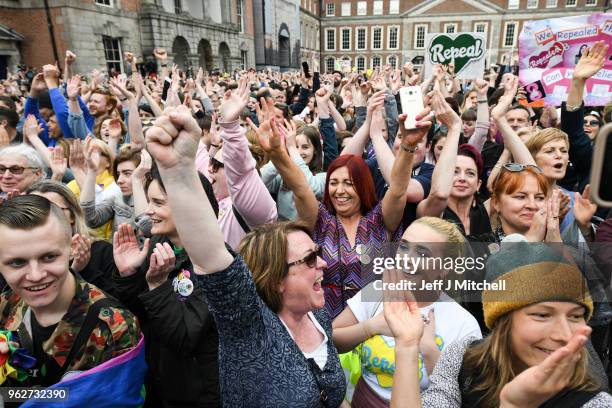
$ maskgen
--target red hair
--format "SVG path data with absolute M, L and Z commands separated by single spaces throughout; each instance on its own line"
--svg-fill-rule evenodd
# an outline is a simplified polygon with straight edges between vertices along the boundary
M 499 200 L 500 196 L 505 194 L 508 195 L 512 194 L 519 190 L 525 182 L 527 175 L 531 175 L 535 177 L 539 187 L 546 196 L 548 196 L 549 190 L 547 179 L 542 173 L 538 173 L 534 168 L 526 167 L 525 169 L 519 172 L 514 172 L 502 169 L 497 180 L 495 182 L 492 188 L 492 198 Z
M 353 183 L 353 187 L 360 199 L 361 205 L 361 214 L 364 215 L 372 209 L 377 203 L 377 197 L 375 192 L 374 183 L 369 167 L 366 163 L 360 156 L 349 154 L 338 156 L 328 167 L 323 202 L 327 209 L 333 214 L 335 214 L 335 210 L 329 196 L 329 187 L 330 177 L 333 172 L 339 168 L 343 167 L 347 167 L 349 175 Z

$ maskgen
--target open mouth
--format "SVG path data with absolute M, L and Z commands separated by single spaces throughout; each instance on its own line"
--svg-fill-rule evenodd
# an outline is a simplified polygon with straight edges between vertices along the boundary
M 162 222 L 162 220 L 161 220 L 150 218 L 151 222 L 154 224 L 158 224 Z
M 321 276 L 321 277 L 317 279 L 313 285 L 313 290 L 316 292 L 320 292 L 322 289 L 323 276 Z
M 345 204 L 349 202 L 350 198 L 348 197 L 335 197 L 336 202 L 340 204 Z
M 553 169 L 554 168 L 558 170 L 561 170 L 563 167 L 563 163 L 557 163 L 553 165 Z
M 50 282 L 45 284 L 24 288 L 28 291 L 31 292 L 39 292 L 44 290 L 51 286 L 53 282 Z

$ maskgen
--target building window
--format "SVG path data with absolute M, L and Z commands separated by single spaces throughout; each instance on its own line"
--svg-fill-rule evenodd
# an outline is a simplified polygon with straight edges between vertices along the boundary
M 547 0 L 546 3 L 546 7 L 549 8 L 555 8 L 557 5 L 557 0 Z
M 577 1 L 575 0 L 566 0 L 566 7 L 576 7 Z
M 237 0 L 236 4 L 237 10 L 237 18 L 239 30 L 240 33 L 244 32 L 243 8 L 243 0 Z
M 595 6 L 597 4 L 597 0 L 586 0 L 585 3 L 586 6 Z
M 341 10 L 342 16 L 350 16 L 351 14 L 351 3 L 349 2 L 343 2 L 342 4 L 342 8 Z
M 357 4 L 357 15 L 366 15 L 367 13 L 367 2 L 365 1 L 358 1 Z
M 248 52 L 243 50 L 242 52 L 241 50 L 241 62 L 242 70 L 246 70 L 248 67 Z
M 457 32 L 457 24 L 455 23 L 447 23 L 449 24 L 444 24 L 444 30 L 442 30 L 446 33 L 452 34 Z
M 112 7 L 112 0 L 95 0 L 95 4 L 106 6 Z
M 519 7 L 519 0 L 508 0 L 508 9 L 518 9 Z
M 381 0 L 375 0 L 373 3 L 373 15 L 382 15 L 383 13 L 383 1 Z
M 365 70 L 365 57 L 361 56 L 360 56 L 356 58 L 356 67 L 358 71 L 361 71 Z
M 333 3 L 327 3 L 326 11 L 326 15 L 329 16 L 335 16 L 335 4 Z
M 504 47 L 515 47 L 516 39 L 516 35 L 517 23 L 515 22 L 507 22 L 504 26 Z
M 358 28 L 356 29 L 357 41 L 357 49 L 360 50 L 365 50 L 366 48 L 366 28 Z
M 372 69 L 374 69 L 381 66 L 381 58 L 380 56 L 376 56 L 372 58 Z
M 390 0 L 389 7 L 389 14 L 399 14 L 399 0 Z
M 415 31 L 414 48 L 417 49 L 423 49 L 425 46 L 425 37 L 427 33 L 428 29 L 428 25 L 416 25 L 415 27 Z
M 330 30 L 329 28 L 325 30 L 326 36 L 326 50 L 331 50 L 331 51 L 335 50 L 335 29 L 331 28 Z
M 387 58 L 387 63 L 392 66 L 393 69 L 397 69 L 397 57 L 393 55 Z
M 539 0 L 528 0 L 527 3 L 527 8 L 530 9 L 537 9 L 538 7 Z
M 118 73 L 122 73 L 122 55 L 120 43 L 120 39 L 104 36 L 103 37 L 103 43 L 107 68 L 109 72 L 114 69 Z
M 487 31 L 487 23 L 475 23 L 474 27 L 474 31 L 478 33 L 486 33 Z
M 382 28 L 378 27 L 374 27 L 372 30 L 372 49 L 382 49 Z
M 395 26 L 392 26 L 388 28 L 388 48 L 391 49 L 397 49 L 398 47 L 398 41 L 399 27 Z
M 335 59 L 332 57 L 328 57 L 326 60 L 326 72 L 329 73 L 333 72 L 335 69 Z
M 174 0 L 174 6 L 175 14 L 181 14 L 182 10 L 182 0 Z
M 350 50 L 351 46 L 351 29 L 349 28 L 342 28 L 341 31 L 341 50 Z

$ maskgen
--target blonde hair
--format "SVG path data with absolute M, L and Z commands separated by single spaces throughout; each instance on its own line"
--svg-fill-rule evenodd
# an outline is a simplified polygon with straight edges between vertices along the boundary
M 282 222 L 280 223 L 266 224 L 255 228 L 244 237 L 239 245 L 238 250 L 252 274 L 258 294 L 266 304 L 273 312 L 278 313 L 282 307 L 282 298 L 278 288 L 287 275 L 288 270 L 287 263 L 287 238 L 289 233 L 302 231 L 310 236 L 307 224 L 300 222 Z
M 108 144 L 107 143 L 100 139 L 93 139 L 93 143 L 94 143 L 99 147 L 101 155 L 105 156 L 109 161 L 109 165 L 108 172 L 112 174 L 114 166 L 114 156 Z
M 456 225 L 450 222 L 437 217 L 426 216 L 416 219 L 414 223 L 425 225 L 431 228 L 437 232 L 445 236 L 448 244 L 455 244 L 453 245 L 445 245 L 446 252 L 449 252 L 445 255 L 452 257 L 462 257 L 466 255 L 467 245 L 467 241 Z
M 256 133 L 252 129 L 248 129 L 245 135 L 249 143 L 249 149 L 252 155 L 256 162 L 257 169 L 259 169 L 269 161 L 269 158 L 267 154 L 259 144 L 259 140 Z
M 479 392 L 483 394 L 478 403 L 478 407 L 489 408 L 499 407 L 499 398 L 501 391 L 505 385 L 514 379 L 519 373 L 515 372 L 513 364 L 517 358 L 512 350 L 511 344 L 512 318 L 513 312 L 501 316 L 496 322 L 490 334 L 480 343 L 466 348 L 463 359 L 463 370 L 468 373 L 473 373 L 471 392 Z M 575 370 L 567 387 L 568 389 L 591 391 L 601 388 L 588 372 L 588 357 L 586 351 L 583 349 Z M 463 383 L 458 385 L 462 387 Z
M 556 128 L 547 128 L 533 134 L 530 138 L 525 144 L 528 149 L 533 157 L 535 158 L 536 155 L 546 143 L 556 140 L 562 139 L 565 143 L 568 149 L 569 147 L 569 140 L 568 135 L 564 132 Z

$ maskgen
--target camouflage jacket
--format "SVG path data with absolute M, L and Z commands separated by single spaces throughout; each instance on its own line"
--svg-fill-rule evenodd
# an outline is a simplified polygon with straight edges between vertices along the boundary
M 76 352 L 72 364 L 67 368 L 67 372 L 88 370 L 129 350 L 137 345 L 141 334 L 139 324 L 135 316 L 127 309 L 111 307 L 102 307 L 98 315 L 99 322 L 94 328 L 89 338 L 82 349 Z M 50 337 L 43 344 L 43 351 L 61 367 L 64 363 L 83 323 L 90 305 L 107 296 L 95 286 L 84 281 L 79 275 L 75 275 L 76 281 L 76 292 L 67 312 L 58 324 Z M 7 290 L 0 297 L 0 327 L 18 332 L 22 347 L 32 346 L 31 327 L 25 328 L 26 314 L 31 313 L 23 300 L 11 291 Z M 24 335 L 31 338 L 24 339 Z

